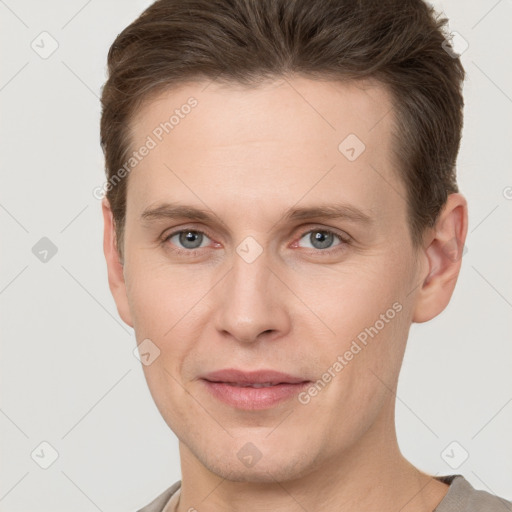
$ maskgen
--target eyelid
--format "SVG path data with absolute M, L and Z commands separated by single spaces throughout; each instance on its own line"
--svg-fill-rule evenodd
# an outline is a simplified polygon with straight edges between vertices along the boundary
M 208 238 L 211 238 L 206 231 L 205 231 L 201 229 L 190 227 L 184 227 L 186 228 L 181 228 L 174 231 L 170 231 L 169 233 L 162 235 L 162 239 L 166 240 L 175 235 L 178 234 L 185 232 L 189 232 L 200 233 L 204 235 L 208 236 Z

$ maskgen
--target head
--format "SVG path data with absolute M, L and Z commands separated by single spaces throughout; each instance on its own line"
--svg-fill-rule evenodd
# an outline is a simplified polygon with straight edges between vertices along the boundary
M 456 185 L 455 166 L 461 134 L 463 101 L 461 91 L 464 74 L 460 61 L 445 50 L 444 21 L 422 0 L 365 1 L 257 0 L 159 0 L 116 38 L 108 55 L 109 76 L 102 93 L 101 141 L 106 161 L 107 183 L 103 206 L 109 283 L 122 319 L 134 329 L 138 344 L 149 338 L 155 359 L 143 369 L 156 405 L 185 448 L 208 470 L 236 480 L 290 479 L 306 473 L 341 452 L 355 449 L 364 437 L 375 440 L 393 435 L 394 394 L 410 325 L 432 319 L 448 305 L 460 268 L 460 257 L 467 230 L 467 207 Z M 205 390 L 204 374 L 226 368 L 280 370 L 311 382 L 301 395 L 265 410 L 244 411 L 219 402 Z M 237 453 L 251 442 L 263 456 L 255 466 L 245 467 Z

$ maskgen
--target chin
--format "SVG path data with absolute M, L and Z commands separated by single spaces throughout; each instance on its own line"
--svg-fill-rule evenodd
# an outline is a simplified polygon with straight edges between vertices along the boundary
M 251 467 L 245 467 L 236 454 L 229 454 L 215 453 L 200 457 L 201 463 L 211 472 L 226 480 L 234 482 L 259 483 L 266 484 L 270 483 L 283 482 L 295 480 L 307 475 L 314 470 L 314 460 L 305 460 L 304 455 L 293 453 L 288 455 L 282 452 L 276 453 L 272 456 L 264 455 Z M 307 458 L 311 458 L 310 452 Z

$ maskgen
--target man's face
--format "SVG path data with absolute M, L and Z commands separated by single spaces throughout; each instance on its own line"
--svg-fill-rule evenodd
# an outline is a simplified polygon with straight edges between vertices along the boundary
M 244 481 L 286 481 L 338 460 L 348 451 L 373 446 L 394 434 L 394 390 L 414 309 L 415 291 L 420 276 L 408 229 L 404 187 L 393 165 L 391 143 L 392 115 L 389 95 L 378 85 L 337 84 L 297 78 L 249 89 L 212 83 L 190 84 L 165 93 L 144 107 L 133 122 L 133 151 L 146 144 L 148 135 L 157 143 L 129 175 L 124 246 L 125 297 L 117 298 L 118 305 L 126 300 L 124 318 L 135 329 L 137 344 L 148 338 L 161 352 L 144 370 L 155 403 L 194 465 L 199 463 L 218 475 Z M 202 376 L 228 367 L 246 371 L 272 369 L 313 382 L 288 398 L 254 410 L 227 404 L 212 394 Z M 206 210 L 210 220 L 143 214 L 169 203 Z M 154 130 L 192 97 L 198 101 L 168 133 Z M 344 206 L 347 216 L 287 215 L 290 210 Z

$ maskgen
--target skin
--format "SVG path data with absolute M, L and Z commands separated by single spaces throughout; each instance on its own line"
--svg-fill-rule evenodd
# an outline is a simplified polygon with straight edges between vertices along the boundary
M 164 93 L 146 104 L 133 120 L 133 148 L 139 148 L 150 133 L 193 95 L 199 103 L 129 174 L 123 262 L 121 266 L 109 202 L 103 199 L 105 253 L 110 287 L 122 320 L 134 328 L 138 344 L 147 337 L 160 349 L 160 356 L 143 370 L 158 409 L 179 440 L 182 485 L 178 510 L 221 511 L 370 511 L 432 512 L 449 487 L 417 469 L 402 456 L 397 443 L 394 417 L 397 382 L 411 322 L 425 322 L 442 312 L 450 300 L 461 266 L 460 252 L 467 234 L 467 204 L 462 194 L 450 194 L 436 226 L 425 231 L 422 247 L 414 248 L 408 231 L 405 188 L 395 169 L 391 149 L 393 121 L 390 96 L 380 84 L 318 82 L 294 75 L 250 89 L 232 85 L 190 83 Z M 352 341 L 397 302 L 403 307 L 353 359 L 306 405 L 292 399 L 264 411 L 242 411 L 221 403 L 207 393 L 199 376 L 225 367 L 246 370 L 269 368 L 316 381 L 349 349 Z M 315 217 L 291 221 L 283 216 L 288 208 L 341 203 L 357 208 L 369 216 L 371 222 Z M 196 221 L 185 218 L 140 219 L 143 212 L 164 202 L 175 202 L 209 210 L 214 220 Z M 161 240 L 177 230 L 204 230 L 207 236 L 197 241 L 198 251 L 194 256 L 178 237 Z M 355 161 L 349 161 L 337 147 L 352 132 L 367 146 Z M 248 235 L 256 240 L 263 252 L 250 264 L 235 251 Z M 236 454 L 250 441 L 262 455 L 253 467 L 245 467 Z M 335 236 L 325 248 L 310 238 L 328 228 L 351 241 L 343 242 Z

